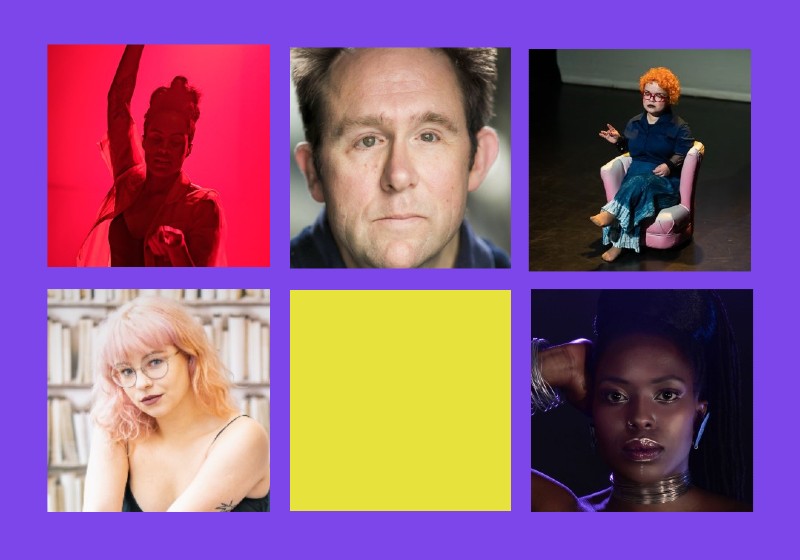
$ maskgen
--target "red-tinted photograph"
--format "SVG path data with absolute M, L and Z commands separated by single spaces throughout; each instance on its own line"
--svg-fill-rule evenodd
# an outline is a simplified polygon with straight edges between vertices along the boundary
M 49 45 L 48 50 L 48 266 L 269 266 L 269 45 Z

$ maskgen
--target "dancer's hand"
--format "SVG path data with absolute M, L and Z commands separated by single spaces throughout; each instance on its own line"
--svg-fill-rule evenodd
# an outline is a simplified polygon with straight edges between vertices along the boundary
M 184 244 L 184 235 L 182 230 L 168 226 L 162 225 L 157 230 L 148 240 L 148 247 L 154 255 L 162 257 L 169 257 L 170 253 Z

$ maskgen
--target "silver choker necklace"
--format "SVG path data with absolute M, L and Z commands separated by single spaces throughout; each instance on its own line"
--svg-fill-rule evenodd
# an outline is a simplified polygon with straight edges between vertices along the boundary
M 651 483 L 644 484 L 638 483 L 619 477 L 615 478 L 613 473 L 610 477 L 613 487 L 611 497 L 619 500 L 639 504 L 661 504 L 674 501 L 687 492 L 691 486 L 691 477 L 688 470 L 682 473 Z

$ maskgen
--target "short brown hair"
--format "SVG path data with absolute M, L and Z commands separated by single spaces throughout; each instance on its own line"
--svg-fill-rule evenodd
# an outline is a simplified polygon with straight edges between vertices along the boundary
M 433 50 L 439 50 L 446 54 L 452 63 L 461 89 L 469 137 L 471 144 L 470 169 L 477 147 L 477 132 L 486 125 L 494 115 L 493 108 L 497 77 L 497 48 L 442 48 Z M 354 48 L 294 48 L 291 52 L 292 77 L 296 90 L 306 138 L 314 152 L 320 147 L 326 118 L 323 88 L 329 78 L 329 71 L 334 61 L 345 54 L 356 52 Z

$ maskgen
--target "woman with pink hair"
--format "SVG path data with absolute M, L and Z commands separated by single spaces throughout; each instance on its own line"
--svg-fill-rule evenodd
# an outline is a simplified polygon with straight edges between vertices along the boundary
M 211 345 L 201 325 L 177 302 L 157 297 L 140 297 L 120 307 L 105 322 L 98 356 L 92 415 L 95 425 L 86 477 L 84 511 L 269 511 L 270 472 L 268 436 L 263 427 L 253 419 L 239 414 L 230 397 L 230 384 L 216 350 Z

